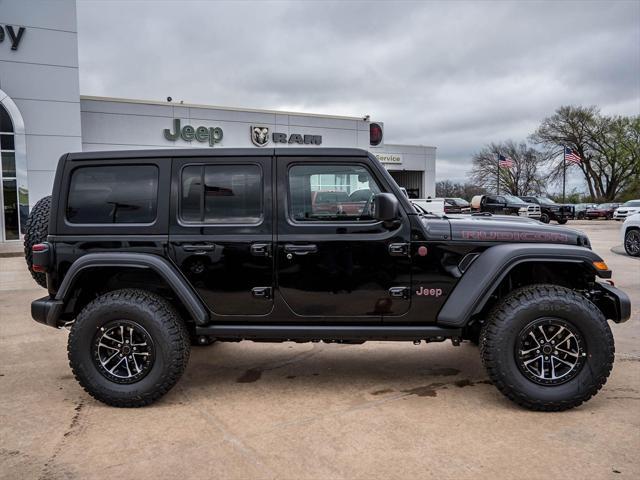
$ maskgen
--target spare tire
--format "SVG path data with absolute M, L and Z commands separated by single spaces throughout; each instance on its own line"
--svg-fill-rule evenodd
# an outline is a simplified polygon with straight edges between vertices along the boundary
M 48 227 L 51 205 L 51 196 L 46 196 L 37 202 L 31 210 L 25 226 L 24 245 L 24 253 L 28 268 L 32 276 L 38 285 L 46 288 L 46 274 L 41 272 L 34 272 L 33 267 L 32 249 L 33 245 L 46 241 L 48 233 Z

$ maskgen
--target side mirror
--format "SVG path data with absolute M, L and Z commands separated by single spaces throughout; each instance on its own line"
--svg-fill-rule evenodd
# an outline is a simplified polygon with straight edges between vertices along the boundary
M 379 193 L 374 198 L 374 211 L 376 220 L 387 222 L 392 221 L 397 219 L 399 215 L 399 204 L 397 199 L 392 193 Z

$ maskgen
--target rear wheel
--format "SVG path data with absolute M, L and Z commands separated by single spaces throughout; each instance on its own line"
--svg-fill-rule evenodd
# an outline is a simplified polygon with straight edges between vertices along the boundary
M 30 213 L 25 226 L 24 245 L 24 251 L 25 259 L 32 277 L 42 287 L 46 288 L 46 274 L 41 272 L 35 272 L 33 269 L 33 264 L 32 249 L 33 245 L 46 241 L 48 233 L 48 227 L 51 204 L 51 196 L 46 196 L 36 203 Z
M 593 396 L 604 384 L 611 370 L 614 358 L 613 336 L 605 318 L 595 305 L 582 296 L 567 288 L 550 285 L 533 285 L 515 291 L 501 302 L 490 314 L 481 332 L 481 351 L 483 362 L 493 383 L 505 395 L 517 404 L 533 410 L 548 411 L 559 411 L 576 407 Z
M 84 389 L 93 397 L 109 405 L 119 407 L 138 407 L 150 404 L 162 396 L 172 388 L 181 376 L 188 362 L 190 348 L 188 331 L 176 312 L 168 302 L 159 296 L 143 290 L 126 289 L 110 292 L 95 299 L 82 310 L 72 326 L 68 341 L 68 354 L 70 365 L 76 378 Z
M 624 245 L 626 253 L 631 256 L 638 257 L 640 256 L 640 230 L 636 229 L 631 229 L 626 232 L 625 236 Z
M 563 225 L 567 223 L 568 219 L 564 218 L 557 220 L 558 224 Z

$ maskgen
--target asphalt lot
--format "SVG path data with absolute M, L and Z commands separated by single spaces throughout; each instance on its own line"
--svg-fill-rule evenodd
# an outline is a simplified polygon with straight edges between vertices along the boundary
M 31 280 L 22 258 L 0 258 L 0 479 L 107 478 L 284 478 L 288 479 L 325 478 L 640 478 L 640 260 L 616 254 L 609 250 L 620 243 L 618 233 L 621 224 L 611 221 L 576 221 L 567 225 L 586 231 L 597 251 L 614 271 L 614 281 L 632 297 L 632 320 L 612 327 L 616 341 L 616 361 L 607 385 L 595 398 L 577 409 L 560 413 L 535 413 L 516 407 L 487 382 L 477 348 L 471 345 L 390 343 L 374 342 L 358 345 L 228 343 L 193 349 L 190 365 L 178 385 L 158 403 L 142 409 L 118 409 L 105 406 L 89 397 L 73 379 L 66 358 L 67 333 L 36 324 L 30 318 L 29 303 L 46 293 Z

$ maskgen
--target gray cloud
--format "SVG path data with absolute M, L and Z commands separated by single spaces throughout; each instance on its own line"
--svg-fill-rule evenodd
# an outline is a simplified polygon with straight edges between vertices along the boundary
M 518 2 L 514 1 L 481 2 L 334 2 L 78 1 L 78 19 L 82 93 L 162 100 L 168 95 L 192 103 L 296 110 L 328 114 L 367 115 L 385 122 L 386 142 L 434 145 L 438 147 L 438 178 L 465 180 L 472 154 L 490 141 L 526 138 L 544 117 L 563 104 L 599 105 L 608 114 L 636 114 L 640 112 L 640 3 L 636 1 L 598 1 Z

